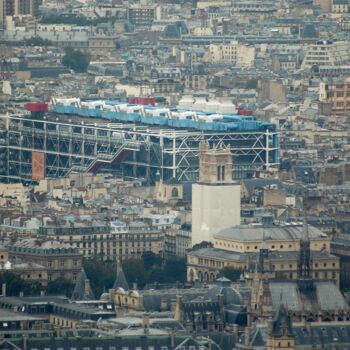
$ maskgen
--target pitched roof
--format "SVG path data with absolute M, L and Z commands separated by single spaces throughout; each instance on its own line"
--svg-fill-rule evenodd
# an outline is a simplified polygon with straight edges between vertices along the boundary
M 126 291 L 130 290 L 129 289 L 129 286 L 122 268 L 121 265 L 118 264 L 117 266 L 117 270 L 116 277 L 115 281 L 113 285 L 113 289 L 122 288 Z
M 71 300 L 91 300 L 95 299 L 95 298 L 90 285 L 89 279 L 88 279 L 84 269 L 83 268 L 81 272 L 80 272 L 76 281 L 75 287 L 71 297 Z

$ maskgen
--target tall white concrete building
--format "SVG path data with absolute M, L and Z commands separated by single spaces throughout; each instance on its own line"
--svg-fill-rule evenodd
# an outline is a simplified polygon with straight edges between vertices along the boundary
M 240 185 L 232 180 L 232 156 L 230 148 L 224 146 L 216 148 L 210 148 L 208 143 L 202 142 L 200 146 L 200 173 L 198 183 L 192 185 L 192 245 L 205 241 L 212 241 L 213 235 L 225 228 L 240 225 Z

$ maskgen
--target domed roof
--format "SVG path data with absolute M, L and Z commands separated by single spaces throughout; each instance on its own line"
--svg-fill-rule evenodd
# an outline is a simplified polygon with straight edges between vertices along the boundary
M 110 300 L 110 296 L 109 293 L 105 292 L 106 293 L 102 293 L 100 297 L 100 300 L 106 301 Z

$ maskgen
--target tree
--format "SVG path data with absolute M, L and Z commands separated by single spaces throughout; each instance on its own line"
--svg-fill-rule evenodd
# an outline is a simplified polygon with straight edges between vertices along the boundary
M 22 291 L 24 295 L 38 295 L 41 291 L 45 289 L 39 282 L 31 281 L 27 281 L 23 280 L 20 276 L 10 271 L 6 271 L 0 275 L 0 284 L 6 283 L 6 294 L 10 296 L 18 296 Z
M 168 283 L 181 282 L 186 282 L 186 260 L 185 258 L 181 258 L 173 257 L 166 261 L 163 271 L 164 276 L 167 284 Z
M 49 281 L 47 288 L 47 293 L 49 294 L 53 294 L 64 295 L 68 297 L 71 297 L 73 291 L 75 286 L 73 282 L 64 278 L 58 278 L 58 279 L 51 281 Z
M 243 271 L 242 269 L 238 269 L 231 266 L 225 266 L 221 271 L 221 275 L 227 278 L 233 282 L 238 281 Z
M 139 288 L 143 288 L 146 283 L 147 283 L 148 279 L 148 274 L 146 270 L 145 266 L 142 260 L 133 258 L 132 258 L 125 260 L 122 265 L 125 276 L 130 286 L 134 283 L 137 283 L 138 287 Z
M 151 251 L 147 251 L 142 254 L 142 260 L 146 268 L 148 268 L 158 265 L 156 266 L 160 266 L 161 265 L 163 260 L 161 256 L 158 254 L 156 254 Z
M 52 45 L 52 42 L 50 40 L 44 39 L 40 37 L 32 37 L 28 39 L 25 39 L 24 41 L 24 45 L 27 46 L 48 46 Z
M 213 243 L 212 243 L 208 241 L 203 241 L 200 243 L 195 244 L 192 248 L 192 250 L 198 250 L 204 248 L 213 248 Z
M 62 59 L 62 64 L 67 67 L 74 70 L 76 72 L 81 73 L 86 72 L 88 66 L 90 62 L 90 56 L 80 51 L 71 49 L 67 49 L 65 55 Z
M 114 266 L 101 261 L 84 259 L 83 264 L 85 271 L 87 276 L 90 281 L 90 284 L 96 298 L 98 298 L 104 291 L 104 290 L 112 288 L 116 275 L 116 270 Z

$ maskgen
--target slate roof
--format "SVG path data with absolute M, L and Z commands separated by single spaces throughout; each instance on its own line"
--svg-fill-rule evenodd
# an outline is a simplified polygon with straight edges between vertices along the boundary
M 214 235 L 215 238 L 219 238 L 236 240 L 241 241 L 262 241 L 264 236 L 266 240 L 284 240 L 293 241 L 300 240 L 303 234 L 303 229 L 302 225 L 288 226 L 263 226 L 259 227 L 255 226 L 244 225 L 227 228 L 221 231 Z M 327 237 L 322 231 L 314 227 L 309 225 L 309 233 L 310 239 L 316 238 Z
M 113 336 L 98 331 L 94 332 L 93 331 L 77 332 L 76 331 L 66 332 L 62 331 L 63 336 L 59 337 L 50 334 L 37 332 L 37 335 L 33 333 L 27 340 L 27 345 L 29 349 L 43 350 L 49 348 L 52 350 L 76 348 L 79 349 L 89 348 L 91 350 L 108 350 L 112 348 L 120 349 L 127 348 L 131 350 L 138 348 L 141 350 L 148 350 L 151 348 L 155 350 L 163 350 L 165 346 L 168 350 L 180 350 L 178 349 L 188 350 L 193 347 L 197 350 L 202 346 L 203 350 L 210 349 L 208 337 L 193 337 L 187 334 L 175 334 L 173 338 L 171 335 L 162 333 L 146 335 L 143 331 L 139 334 L 134 334 L 130 330 L 130 335 L 126 334 Z M 213 339 L 211 342 L 211 350 L 231 350 L 234 344 L 231 340 L 235 337 L 230 334 L 230 340 L 224 339 L 224 336 L 216 337 L 219 340 L 224 340 L 223 343 L 229 345 L 222 348 Z M 23 340 L 21 334 L 17 337 L 5 341 L 10 342 L 18 347 L 9 347 L 9 344 L 0 345 L 0 349 L 23 349 Z
M 279 189 L 284 187 L 282 182 L 280 180 L 276 179 L 270 179 L 266 178 L 268 179 L 249 179 L 243 180 L 243 183 L 245 187 L 248 191 L 250 193 L 252 193 L 256 188 L 260 188 L 272 185 L 277 185 Z
M 71 300 L 91 300 L 95 299 L 95 298 L 89 283 L 89 289 L 87 292 L 85 289 L 85 283 L 87 283 L 88 279 L 84 269 L 82 269 L 82 270 L 79 274 L 76 281 L 75 287 L 72 294 Z
M 310 323 L 308 327 L 302 323 L 295 323 L 292 327 L 296 345 L 296 349 L 303 349 L 307 346 L 311 347 L 321 345 L 322 349 L 343 350 L 350 349 L 350 322 L 345 321 L 343 322 L 332 322 Z M 252 331 L 251 340 L 251 346 L 258 347 L 262 347 L 266 346 L 267 338 L 267 325 L 258 324 Z M 239 339 L 241 344 L 243 339 Z
M 301 312 L 302 311 L 323 311 L 341 309 L 350 309 L 338 288 L 331 281 L 318 282 L 314 282 L 314 291 L 310 291 L 309 294 L 301 293 L 296 282 L 277 282 L 271 281 L 269 285 L 272 301 L 272 307 L 275 312 L 283 305 L 289 310 Z
M 125 275 L 121 266 L 118 265 L 117 268 L 117 272 L 115 281 L 113 285 L 113 289 L 122 288 L 126 291 L 130 290 L 129 289 L 129 286 L 126 279 Z
M 293 331 L 292 326 L 291 319 L 287 312 L 287 310 L 284 306 L 283 304 L 279 307 L 276 318 L 273 323 L 272 332 L 272 333 L 275 337 L 279 337 L 283 336 L 283 332 L 282 329 L 283 327 L 287 327 L 287 332 L 288 336 L 293 336 Z

